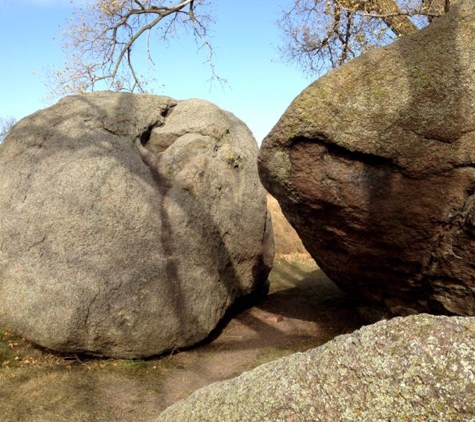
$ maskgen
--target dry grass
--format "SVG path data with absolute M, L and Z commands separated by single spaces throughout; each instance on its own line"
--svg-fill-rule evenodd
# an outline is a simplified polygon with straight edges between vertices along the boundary
M 287 220 L 283 214 L 279 204 L 277 200 L 269 194 L 267 194 L 267 205 L 272 217 L 276 252 L 276 258 L 289 260 L 293 260 L 297 259 L 302 260 L 310 259 L 310 256 L 306 250 L 302 242 L 294 229 Z
M 356 305 L 331 282 L 316 266 L 309 256 L 295 232 L 284 217 L 276 200 L 269 196 L 269 208 L 272 215 L 276 242 L 276 260 L 270 276 L 270 293 L 262 302 L 233 316 L 208 342 L 186 351 L 146 360 L 97 359 L 74 355 L 62 356 L 34 347 L 22 338 L 0 328 L 0 422 L 69 422 L 86 422 L 91 421 L 118 422 L 153 421 L 159 413 L 171 404 L 203 386 L 218 380 L 230 378 L 263 363 L 322 344 L 337 335 L 358 328 L 359 322 L 355 309 Z
M 31 422 L 81 422 L 96 421 L 119 422 L 152 421 L 165 408 L 199 388 L 215 381 L 230 378 L 265 362 L 322 344 L 337 335 L 356 329 L 360 324 L 355 309 L 357 305 L 343 293 L 309 260 L 298 262 L 278 259 L 270 277 L 271 286 L 269 295 L 260 303 L 235 315 L 210 341 L 187 351 L 146 360 L 93 359 L 81 356 L 59 356 L 47 351 L 35 348 L 22 338 L 0 329 L 0 422 L 26 421 Z

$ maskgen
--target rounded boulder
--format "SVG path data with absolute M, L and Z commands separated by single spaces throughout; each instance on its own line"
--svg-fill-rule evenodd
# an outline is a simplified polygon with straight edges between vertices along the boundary
M 321 269 L 342 288 L 400 315 L 424 312 L 453 315 L 475 315 L 475 129 L 475 57 L 472 53 L 475 36 L 475 2 L 461 1 L 453 4 L 448 13 L 425 28 L 388 46 L 371 51 L 328 73 L 313 83 L 296 98 L 264 141 L 259 156 L 259 172 L 264 186 L 279 201 L 284 213 Z
M 0 326 L 21 335 L 32 342 L 54 351 L 126 358 L 145 357 L 196 344 L 206 338 L 235 300 L 265 288 L 273 257 L 272 229 L 266 206 L 266 193 L 258 178 L 256 158 L 258 151 L 256 142 L 246 125 L 232 114 L 202 100 L 177 101 L 168 97 L 140 94 L 98 92 L 64 98 L 55 105 L 25 118 L 15 125 L 0 147 Z

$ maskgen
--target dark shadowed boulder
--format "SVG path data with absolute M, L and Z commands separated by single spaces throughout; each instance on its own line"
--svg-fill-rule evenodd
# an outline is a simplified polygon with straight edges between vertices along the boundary
M 296 229 L 306 248 L 324 272 L 341 287 L 387 307 L 396 314 L 405 315 L 420 312 L 466 315 L 475 315 L 475 56 L 473 52 L 475 36 L 475 1 L 460 1 L 452 5 L 449 13 L 415 34 L 364 55 L 318 79 L 298 96 L 263 142 L 259 158 L 259 169 L 262 182 L 269 192 L 279 200 L 284 213 Z
M 65 98 L 55 105 L 25 118 L 14 127 L 0 147 L 0 327 L 15 332 L 44 347 L 62 352 L 121 357 L 144 357 L 195 344 L 207 337 L 234 301 L 265 286 L 273 255 L 272 229 L 266 212 L 266 193 L 258 179 L 256 159 L 258 147 L 248 128 L 232 114 L 202 100 L 176 101 L 167 97 L 101 92 Z
M 380 421 L 475 421 L 475 318 L 422 315 L 402 317 L 365 327 L 351 334 L 338 337 L 323 346 L 263 365 L 234 379 L 216 383 L 199 390 L 186 399 L 171 406 L 160 415 L 156 422 L 175 421 L 205 422 L 262 421 L 346 421 L 357 422 Z

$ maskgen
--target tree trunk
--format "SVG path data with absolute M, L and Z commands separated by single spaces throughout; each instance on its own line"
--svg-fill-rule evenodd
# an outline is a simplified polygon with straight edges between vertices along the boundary
M 450 0 L 423 0 L 423 10 L 427 15 L 429 22 L 431 22 L 439 17 L 444 14 L 448 12 L 450 5 Z
M 368 15 L 372 13 L 376 14 L 391 30 L 395 34 L 399 37 L 405 36 L 415 32 L 418 30 L 417 26 L 410 20 L 408 16 L 401 13 L 396 0 L 370 0 L 366 1 L 356 0 L 340 0 L 338 3 L 351 12 L 352 11 L 368 12 Z
M 418 31 L 417 26 L 411 21 L 407 15 L 402 15 L 400 10 L 395 0 L 373 0 L 367 3 L 371 10 L 382 16 L 381 18 L 393 33 L 399 37 L 402 37 Z
M 381 15 L 387 15 L 386 17 L 382 17 L 383 22 L 399 37 L 404 37 L 415 32 L 419 29 L 407 16 L 399 14 L 401 12 L 395 0 L 373 0 L 371 3 L 375 12 Z

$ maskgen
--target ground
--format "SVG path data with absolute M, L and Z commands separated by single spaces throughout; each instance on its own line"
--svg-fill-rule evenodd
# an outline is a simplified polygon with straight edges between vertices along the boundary
M 267 297 L 251 307 L 237 311 L 226 320 L 206 342 L 194 348 L 147 360 L 92 359 L 80 356 L 59 356 L 33 347 L 24 340 L 0 329 L 0 398 L 1 420 L 5 422 L 21 421 L 38 422 L 100 421 L 117 422 L 153 421 L 162 410 L 178 400 L 184 398 L 197 389 L 216 381 L 234 377 L 261 364 L 295 352 L 319 346 L 340 334 L 351 332 L 364 324 L 358 302 L 337 288 L 307 256 L 296 256 L 290 259 L 277 259 L 270 276 L 270 291 Z

